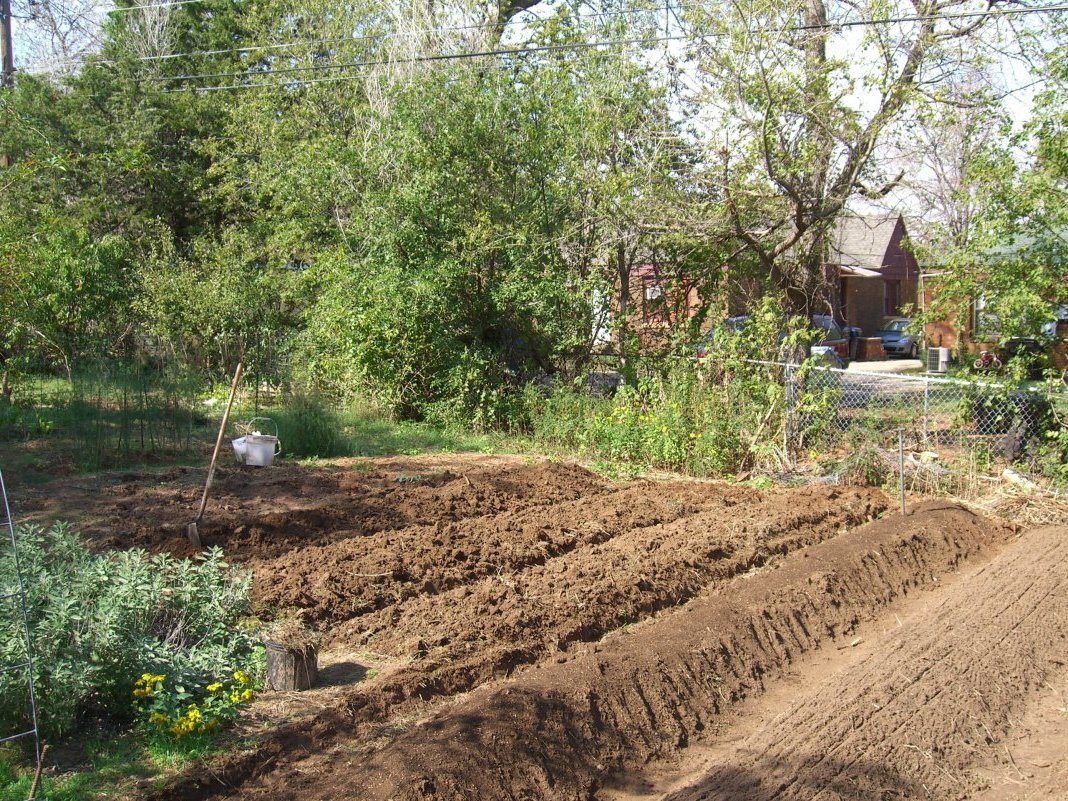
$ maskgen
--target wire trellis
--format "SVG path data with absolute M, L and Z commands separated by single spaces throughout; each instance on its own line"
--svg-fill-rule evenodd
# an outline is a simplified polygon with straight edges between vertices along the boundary
M 35 778 L 30 791 L 30 801 L 37 797 L 37 779 L 40 775 L 42 754 L 36 699 L 34 690 L 32 645 L 30 635 L 25 590 L 19 561 L 16 534 L 2 472 L 0 470 L 0 497 L 2 501 L 0 508 L 0 526 L 5 527 L 14 571 L 14 581 L 11 586 L 5 587 L 0 599 L 4 604 L 11 602 L 17 603 L 25 651 L 22 661 L 6 665 L 0 664 L 0 672 L 25 671 L 27 690 L 27 709 L 29 716 L 30 728 L 14 733 L 0 733 L 0 743 L 32 738 L 34 746 L 35 770 Z

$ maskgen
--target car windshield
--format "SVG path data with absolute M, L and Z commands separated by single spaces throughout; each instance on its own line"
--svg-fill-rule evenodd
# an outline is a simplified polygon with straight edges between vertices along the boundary
M 812 318 L 813 326 L 818 333 L 821 333 L 824 339 L 841 339 L 845 336 L 835 321 L 831 317 L 823 315 L 814 315 Z
M 910 321 L 903 319 L 898 319 L 890 322 L 882 329 L 886 331 L 897 332 L 904 332 L 906 329 Z

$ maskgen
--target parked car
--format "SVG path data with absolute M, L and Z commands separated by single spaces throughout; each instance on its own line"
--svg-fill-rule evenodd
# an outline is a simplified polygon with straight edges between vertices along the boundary
M 840 327 L 831 315 L 813 315 L 811 319 L 812 327 L 812 338 L 809 352 L 811 356 L 828 365 L 843 367 L 848 364 L 850 356 L 850 334 Z M 737 333 L 743 330 L 748 320 L 747 314 L 728 318 L 722 323 L 706 332 L 696 351 L 696 356 L 702 359 L 707 353 L 708 348 L 718 331 Z M 783 331 L 778 337 L 780 344 L 786 335 Z
M 1050 363 L 1049 353 L 1050 349 L 1050 344 L 1048 340 L 1031 337 L 1013 337 L 1006 340 L 1001 348 L 1004 357 L 1002 361 L 1006 364 L 1013 360 L 1017 360 L 1023 363 L 1028 378 L 1037 380 L 1042 378 Z
M 913 321 L 908 318 L 894 318 L 885 324 L 876 334 L 882 341 L 883 347 L 888 355 L 902 356 L 914 358 L 918 358 L 920 353 L 920 346 L 919 335 L 908 331 Z

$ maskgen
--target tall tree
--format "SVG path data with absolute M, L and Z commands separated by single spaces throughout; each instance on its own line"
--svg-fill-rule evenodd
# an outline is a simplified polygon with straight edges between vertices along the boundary
M 687 20 L 700 38 L 698 95 L 709 127 L 707 179 L 724 197 L 735 235 L 745 246 L 745 255 L 754 256 L 761 273 L 786 294 L 792 311 L 805 314 L 828 310 L 832 284 L 824 268 L 827 236 L 837 217 L 856 198 L 882 198 L 903 179 L 887 170 L 885 145 L 901 124 L 934 99 L 932 90 L 958 66 L 977 56 L 969 43 L 991 24 L 987 16 L 959 18 L 954 15 L 977 7 L 959 0 L 911 0 L 907 2 L 846 2 L 842 0 L 745 0 L 716 3 L 691 12 Z

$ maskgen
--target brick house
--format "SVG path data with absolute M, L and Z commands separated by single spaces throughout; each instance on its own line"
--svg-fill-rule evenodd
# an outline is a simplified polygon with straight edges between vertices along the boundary
M 972 297 L 957 310 L 943 309 L 938 318 L 925 323 L 923 334 L 925 342 L 929 347 L 946 347 L 958 355 L 973 353 L 985 348 L 996 348 L 1002 335 L 997 319 L 986 307 L 984 297 Z M 1060 370 L 1068 366 L 1068 290 L 1059 303 L 1051 303 L 1049 319 L 1042 329 L 1027 333 L 1027 336 L 1051 338 L 1053 342 L 1053 362 Z M 972 268 L 979 275 L 997 265 L 999 261 L 1030 257 L 1036 259 L 1050 258 L 1041 250 L 1030 253 L 1035 244 L 1034 237 L 1022 236 L 1014 241 L 992 248 L 976 260 Z M 946 273 L 936 268 L 922 272 L 920 280 L 921 309 L 928 310 L 935 306 L 941 292 Z M 1050 232 L 1064 241 L 1068 241 L 1068 230 Z
M 668 344 L 675 328 L 689 320 L 698 311 L 700 300 L 694 282 L 684 275 L 679 275 L 657 263 L 642 263 L 631 267 L 629 279 L 628 324 L 638 339 L 642 350 L 655 350 Z
M 900 214 L 843 215 L 831 232 L 825 269 L 832 286 L 835 316 L 840 324 L 861 328 L 867 336 L 880 328 L 886 318 L 901 315 L 908 305 L 916 305 L 919 271 L 916 259 L 905 246 L 907 236 L 904 221 Z M 642 350 L 654 350 L 667 344 L 674 329 L 704 309 L 694 281 L 666 266 L 653 262 L 641 262 L 629 269 L 628 326 L 638 339 Z M 744 313 L 751 302 L 762 294 L 760 281 L 754 277 L 733 278 L 725 265 L 721 286 L 727 315 Z M 603 348 L 616 338 L 602 326 L 595 333 L 595 343 Z
M 843 215 L 832 230 L 828 247 L 828 278 L 835 279 L 835 315 L 839 322 L 847 326 L 861 328 L 868 337 L 879 329 L 887 318 L 900 316 L 918 303 L 919 268 L 915 257 L 906 246 L 907 233 L 903 217 L 899 214 Z

